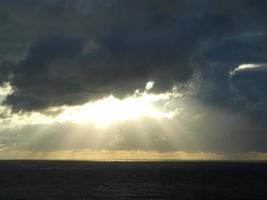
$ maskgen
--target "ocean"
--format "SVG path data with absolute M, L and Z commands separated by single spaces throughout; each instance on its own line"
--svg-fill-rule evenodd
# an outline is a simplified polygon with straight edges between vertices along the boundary
M 0 200 L 80 200 L 103 199 L 126 200 L 138 199 L 161 200 L 267 200 L 267 163 L 263 162 L 206 162 L 202 161 L 152 162 L 97 162 L 75 161 L 0 161 Z

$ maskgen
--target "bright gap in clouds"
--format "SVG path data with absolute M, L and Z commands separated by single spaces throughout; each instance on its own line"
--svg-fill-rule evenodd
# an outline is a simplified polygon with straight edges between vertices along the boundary
M 71 122 L 81 124 L 93 124 L 100 128 L 104 128 L 109 126 L 115 122 L 121 122 L 140 119 L 146 117 L 159 119 L 162 118 L 172 118 L 176 113 L 176 111 L 164 111 L 162 107 L 155 106 L 155 103 L 162 101 L 167 102 L 171 96 L 171 93 L 155 94 L 141 93 L 143 94 L 131 96 L 124 99 L 120 99 L 116 98 L 112 95 L 108 97 L 94 102 L 90 102 L 83 105 L 77 106 L 68 107 L 56 118 L 60 122 Z
M 177 114 L 177 110 L 166 110 L 164 105 L 165 105 L 169 102 L 171 98 L 177 95 L 175 92 L 168 92 L 157 94 L 150 93 L 154 86 L 154 82 L 148 81 L 143 92 L 137 91 L 131 96 L 121 99 L 111 96 L 94 101 L 88 102 L 82 105 L 53 107 L 43 112 L 33 112 L 12 114 L 9 107 L 1 106 L 0 111 L 5 112 L 8 118 L 9 125 L 14 127 L 32 124 L 42 124 L 63 123 L 67 122 L 79 124 L 91 124 L 99 128 L 105 128 L 116 122 L 122 122 L 134 120 L 139 120 L 143 118 L 163 119 L 162 118 L 168 119 L 172 118 Z M 0 88 L 0 98 L 3 102 L 7 95 L 13 92 L 12 87 L 8 83 L 1 87 Z M 48 112 L 60 113 L 56 115 L 49 115 Z M 0 119 L 0 125 L 2 121 Z

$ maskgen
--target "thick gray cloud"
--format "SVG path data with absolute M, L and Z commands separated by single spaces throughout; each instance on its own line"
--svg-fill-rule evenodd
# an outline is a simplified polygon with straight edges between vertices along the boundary
M 25 47 L 24 58 L 17 62 L 16 67 L 11 67 L 1 81 L 10 81 L 16 91 L 8 97 L 6 103 L 13 106 L 14 110 L 32 110 L 45 108 L 51 106 L 66 104 L 77 104 L 99 96 L 114 94 L 118 96 L 124 96 L 139 88 L 144 88 L 145 83 L 150 80 L 156 81 L 156 89 L 160 91 L 170 89 L 173 85 L 184 82 L 191 78 L 193 73 L 200 68 L 205 68 L 200 57 L 201 43 L 207 40 L 215 40 L 233 32 L 235 28 L 235 22 L 233 16 L 228 14 L 229 8 L 224 6 L 220 13 L 215 12 L 220 5 L 209 5 L 204 2 L 200 11 L 194 2 L 186 1 L 169 2 L 153 1 L 140 2 L 130 1 L 50 1 L 34 1 L 15 1 L 11 3 L 3 2 L 4 20 L 15 24 L 6 28 L 16 36 L 17 31 L 17 38 Z M 230 8 L 237 9 L 236 5 L 229 4 Z M 2 34 L 7 37 L 5 30 Z M 10 34 L 10 41 L 14 40 Z M 210 11 L 211 7 L 215 11 Z M 23 33 L 23 37 L 18 36 Z

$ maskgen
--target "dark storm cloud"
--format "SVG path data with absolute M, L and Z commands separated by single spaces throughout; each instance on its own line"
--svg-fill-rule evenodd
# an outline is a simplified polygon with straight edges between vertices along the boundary
M 214 44 L 214 46 L 206 51 L 205 50 L 204 56 L 210 61 L 216 62 L 221 62 L 229 64 L 252 63 L 258 63 L 267 62 L 266 56 L 267 52 L 266 46 L 267 44 L 267 33 L 264 32 L 254 33 L 244 33 L 244 35 L 239 35 L 232 38 L 227 38 Z
M 238 95 L 243 97 L 246 101 L 244 104 L 244 111 L 247 113 L 257 121 L 255 122 L 262 125 L 260 126 L 266 127 L 267 115 L 267 89 L 266 85 L 267 79 L 267 70 L 266 66 L 262 66 L 257 68 L 248 69 L 244 69 L 236 72 L 233 76 L 231 80 L 233 84 L 233 87 L 238 91 Z
M 256 119 L 260 116 L 264 116 L 267 110 L 265 104 L 267 97 L 266 83 L 267 79 L 266 66 L 264 66 L 267 61 L 266 58 L 267 53 L 266 44 L 267 35 L 262 28 L 262 32 L 250 33 L 245 33 L 243 35 L 226 38 L 209 47 L 209 49 L 205 51 L 204 55 L 206 62 L 209 66 L 208 69 L 203 71 L 203 85 L 211 84 L 213 88 L 206 90 L 204 85 L 200 95 L 204 100 L 219 106 L 229 106 L 233 109 L 238 111 L 242 110 L 247 114 Z M 262 65 L 262 67 L 234 71 L 242 64 L 250 64 L 255 65 Z M 258 104 L 262 105 L 260 109 Z
M 8 96 L 6 103 L 13 106 L 14 110 L 35 110 L 57 105 L 81 103 L 93 98 L 105 95 L 114 94 L 120 97 L 131 93 L 136 89 L 144 88 L 146 82 L 153 79 L 156 83 L 156 91 L 165 91 L 172 88 L 173 84 L 177 84 L 187 81 L 197 69 L 202 68 L 199 53 L 202 41 L 215 39 L 232 32 L 235 28 L 233 17 L 227 14 L 229 9 L 225 5 L 221 13 L 209 12 L 210 8 L 219 9 L 217 5 L 202 4 L 200 11 L 197 5 L 190 1 L 147 1 L 143 2 L 129 1 L 48 1 L 35 1 L 26 0 L 22 1 L 12 1 L 12 3 L 3 2 L 3 23 L 12 22 L 2 34 L 13 42 L 17 32 L 17 42 L 23 43 L 26 56 L 13 67 L 4 72 L 4 64 L 2 81 L 10 81 L 16 92 Z M 19 56 L 14 51 L 14 55 Z
M 267 88 L 265 84 L 267 80 L 267 70 L 262 70 L 253 69 L 249 70 L 244 70 L 239 72 L 233 76 L 232 80 L 238 89 L 239 92 L 244 95 L 247 96 L 248 99 L 252 101 L 257 101 L 262 98 L 266 98 L 267 90 Z
M 1 82 L 9 81 L 15 90 L 13 94 L 9 95 L 5 103 L 12 106 L 15 111 L 22 110 L 30 111 L 42 109 L 52 106 L 79 104 L 97 98 L 112 94 L 121 97 L 133 93 L 135 89 L 143 89 L 147 81 L 152 80 L 156 81 L 155 92 L 170 90 L 173 85 L 186 84 L 195 72 L 200 73 L 203 81 L 199 87 L 199 93 L 196 97 L 213 104 L 245 111 L 254 109 L 266 101 L 266 87 L 262 84 L 265 80 L 265 74 L 259 75 L 249 71 L 247 76 L 238 73 L 232 79 L 228 73 L 242 63 L 266 63 L 266 33 L 267 29 L 266 22 L 267 14 L 265 1 L 256 0 L 234 1 L 184 0 L 178 1 L 124 1 L 120 0 L 110 1 L 59 0 L 55 1 L 13 0 L 9 1 L 0 1 L 1 6 L 0 25 L 0 49 L 2 61 L 0 78 Z
M 71 65 L 80 54 L 83 47 L 82 41 L 79 39 L 71 37 L 59 36 L 55 36 L 36 41 L 30 49 L 29 53 L 25 59 L 17 64 L 11 74 L 12 74 L 11 82 L 14 87 L 15 85 L 15 92 L 11 95 L 7 97 L 7 103 L 14 105 L 14 108 L 35 109 L 48 106 L 51 100 L 57 102 L 57 97 L 60 96 L 67 98 L 64 94 L 68 94 L 75 93 L 77 87 L 75 82 L 71 78 L 71 70 L 75 70 L 75 66 Z M 62 69 L 63 65 L 67 65 L 66 70 Z

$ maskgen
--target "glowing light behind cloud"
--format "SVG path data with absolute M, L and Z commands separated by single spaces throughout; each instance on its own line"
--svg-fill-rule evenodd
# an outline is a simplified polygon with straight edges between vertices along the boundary
M 145 89 L 146 87 L 146 90 L 151 90 L 154 86 L 154 82 L 152 81 L 148 81 L 150 82 L 147 82 Z
M 267 66 L 267 64 L 265 63 L 261 64 L 242 64 L 237 67 L 234 69 L 230 71 L 230 74 L 231 76 L 236 74 L 238 72 L 246 70 L 257 69 L 266 68 Z
M 168 101 L 171 95 L 172 94 L 167 93 L 161 94 L 149 94 L 145 93 L 140 96 L 133 96 L 123 99 L 119 99 L 112 96 L 93 102 L 90 102 L 80 106 L 75 106 L 66 108 L 64 112 L 60 114 L 57 118 L 58 121 L 63 122 L 69 121 L 70 122 L 79 123 L 83 124 L 90 123 L 94 124 L 99 127 L 106 127 L 117 121 L 124 122 L 122 121 L 136 120 L 144 117 L 157 118 L 172 118 L 176 113 L 176 111 L 163 111 L 163 109 L 153 105 L 157 102 L 162 101 Z
M 108 97 L 94 101 L 89 102 L 82 105 L 72 106 L 51 107 L 43 112 L 12 113 L 11 108 L 4 106 L 0 106 L 1 113 L 5 115 L 6 118 L 0 119 L 0 122 L 2 129 L 6 127 L 16 127 L 25 125 L 63 123 L 67 122 L 79 124 L 91 124 L 97 127 L 104 128 L 109 126 L 114 122 L 121 122 L 133 120 L 138 120 L 145 117 L 159 119 L 163 118 L 168 119 L 172 118 L 179 112 L 176 110 L 169 110 L 165 109 L 164 105 L 169 102 L 170 99 L 176 95 L 174 92 L 169 92 L 157 94 L 147 93 L 154 87 L 154 82 L 150 81 L 146 84 L 144 92 L 137 91 L 135 94 L 126 98 L 122 99 L 117 98 L 112 95 Z M 7 95 L 11 94 L 13 91 L 12 87 L 8 82 L 0 88 L 0 100 L 4 101 Z M 56 115 L 48 115 L 49 112 L 60 113 Z

